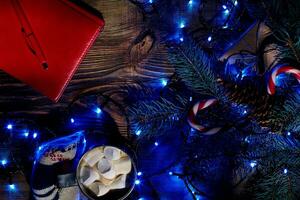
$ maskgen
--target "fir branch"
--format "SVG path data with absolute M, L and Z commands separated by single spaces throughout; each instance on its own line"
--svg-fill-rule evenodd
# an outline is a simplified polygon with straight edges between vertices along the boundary
M 300 183 L 300 175 L 299 171 L 300 163 L 300 145 L 299 141 L 292 138 L 282 136 L 274 134 L 268 134 L 264 136 L 252 138 L 250 147 L 247 154 L 249 160 L 255 160 L 258 164 L 257 169 L 257 173 L 254 177 L 253 188 L 255 192 L 255 198 L 260 200 L 261 199 L 273 199 L 271 200 L 280 199 L 287 199 L 289 200 L 298 199 L 299 197 L 300 188 L 298 186 Z M 284 169 L 288 170 L 285 173 Z
M 199 95 L 206 95 L 215 97 L 218 99 L 223 99 L 225 95 L 224 89 L 219 86 L 216 78 L 212 70 L 213 61 L 206 54 L 206 53 L 201 50 L 192 42 L 188 40 L 184 45 L 176 47 L 170 50 L 169 55 L 169 59 L 175 68 L 176 72 L 188 88 Z
M 167 129 L 171 127 L 181 119 L 185 113 L 188 102 L 188 100 L 183 97 L 177 96 L 174 98 L 174 102 L 162 97 L 156 100 L 144 101 L 138 103 L 129 108 L 129 114 L 131 123 L 134 124 L 133 130 L 140 130 L 143 135 L 149 136 L 154 134 L 156 135 L 164 129 Z
M 261 200 L 269 200 L 267 199 L 276 200 L 295 200 L 299 199 L 300 189 L 299 187 L 300 179 L 299 173 L 295 170 L 295 171 L 290 170 L 289 169 L 288 174 L 283 173 L 282 169 L 277 169 L 272 173 L 266 176 L 265 176 L 258 182 L 257 189 L 260 192 L 256 192 L 256 199 Z
M 287 98 L 283 104 L 275 104 L 271 111 L 270 110 L 269 120 L 273 122 L 271 123 L 278 124 L 281 126 L 281 131 L 293 131 L 298 132 L 299 127 L 300 115 L 299 117 L 300 105 L 300 95 L 296 92 L 291 93 L 293 94 L 289 94 Z
M 274 34 L 275 38 L 284 45 L 277 46 L 277 50 L 280 52 L 277 57 L 276 59 L 278 60 L 282 60 L 283 59 L 288 60 L 286 59 L 292 60 L 298 63 L 300 63 L 300 35 L 296 35 L 295 37 L 292 37 L 289 32 L 288 32 L 284 29 L 280 29 L 274 32 Z

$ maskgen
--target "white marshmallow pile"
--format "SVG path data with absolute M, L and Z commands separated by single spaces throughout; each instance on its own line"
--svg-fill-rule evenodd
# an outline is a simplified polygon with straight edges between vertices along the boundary
M 116 189 L 121 189 L 126 188 L 126 176 L 130 173 L 132 169 L 132 165 L 130 157 L 124 152 L 117 148 L 109 146 L 103 147 L 98 147 L 92 150 L 85 154 L 81 162 L 79 163 L 80 181 L 83 186 L 87 188 L 99 197 L 105 195 L 110 191 Z

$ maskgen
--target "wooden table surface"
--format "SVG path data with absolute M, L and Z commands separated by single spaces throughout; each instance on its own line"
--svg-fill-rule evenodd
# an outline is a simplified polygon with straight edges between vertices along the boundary
M 22 115 L 23 114 L 30 115 L 34 117 L 45 116 L 54 110 L 66 108 L 74 98 L 83 93 L 90 92 L 101 93 L 112 98 L 126 108 L 126 105 L 123 100 L 127 93 L 124 89 L 124 85 L 137 85 L 138 82 L 144 82 L 158 79 L 164 77 L 169 77 L 174 73 L 174 69 L 168 61 L 166 44 L 164 42 L 166 36 L 161 23 L 154 27 L 140 8 L 129 0 L 82 0 L 86 3 L 101 13 L 105 21 L 105 26 L 103 31 L 97 39 L 76 72 L 58 103 L 53 103 L 46 97 L 34 91 L 31 87 L 24 84 L 1 71 L 0 72 L 0 114 Z M 15 179 L 17 187 L 17 192 L 10 192 L 4 182 L 0 182 L 0 200 L 9 199 L 15 200 L 28 199 L 29 191 L 29 187 L 21 173 Z M 112 117 L 118 125 L 119 130 L 122 135 L 127 135 L 127 125 L 123 112 L 112 103 L 108 103 L 104 108 Z M 251 44 L 257 44 L 253 41 L 254 34 L 249 34 L 241 48 L 244 49 Z M 188 28 L 191 32 L 198 27 L 197 20 L 193 20 L 191 24 L 192 28 Z M 134 0 L 140 2 L 149 0 Z M 184 7 L 187 1 L 182 1 Z M 199 19 L 196 15 L 192 19 Z
M 106 23 L 105 28 L 92 47 L 78 69 L 59 102 L 53 103 L 44 96 L 36 92 L 30 87 L 24 84 L 1 71 L 0 76 L 0 113 L 21 114 L 28 114 L 36 116 L 42 115 L 46 115 L 55 109 L 66 107 L 72 100 L 75 96 L 88 91 L 100 92 L 111 97 L 122 104 L 122 100 L 126 92 L 120 86 L 136 84 L 137 81 L 152 80 L 173 75 L 173 69 L 167 61 L 167 52 L 164 44 L 161 40 L 162 32 L 155 32 L 155 40 L 151 35 L 146 34 L 137 41 L 137 37 L 147 30 L 147 26 L 143 14 L 139 8 L 128 0 L 86 0 L 85 2 L 102 13 L 104 19 Z M 29 188 L 21 174 L 17 177 L 18 193 L 9 193 L 4 183 L 0 183 L 0 199 L 27 199 Z M 126 123 L 120 111 L 112 106 L 108 105 L 104 109 L 112 115 L 119 127 L 121 134 L 126 134 Z

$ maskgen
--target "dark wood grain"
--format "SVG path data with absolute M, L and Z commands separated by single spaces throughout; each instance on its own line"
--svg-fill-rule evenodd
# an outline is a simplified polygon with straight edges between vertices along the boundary
M 14 176 L 15 186 L 16 186 L 15 190 L 10 190 L 9 186 L 8 185 L 5 181 L 1 181 L 0 179 L 0 199 L 3 200 L 24 200 L 29 198 L 29 193 L 30 189 L 22 173 L 19 173 Z
M 101 12 L 106 23 L 105 28 L 92 47 L 81 64 L 65 91 L 62 97 L 58 103 L 54 103 L 28 86 L 11 77 L 3 72 L 0 72 L 0 112 L 6 112 L 18 114 L 23 113 L 35 115 L 45 115 L 55 109 L 66 107 L 77 95 L 89 91 L 99 92 L 112 98 L 121 103 L 125 92 L 121 90 L 120 86 L 135 84 L 136 81 L 156 79 L 160 77 L 170 76 L 173 72 L 166 58 L 167 53 L 164 44 L 159 41 L 159 32 L 155 33 L 158 39 L 155 42 L 151 37 L 147 35 L 140 42 L 136 43 L 136 38 L 145 30 L 144 18 L 139 8 L 128 0 L 109 0 L 105 1 L 97 0 L 86 0 L 86 3 Z M 118 111 L 109 109 L 109 105 L 107 111 L 111 113 L 120 127 L 124 127 L 124 119 Z
M 156 39 L 151 36 L 146 34 L 140 41 L 135 40 L 145 29 L 145 24 L 143 16 L 139 8 L 128 0 L 86 0 L 86 3 L 101 12 L 106 23 L 104 30 L 95 42 L 76 72 L 58 103 L 54 103 L 31 88 L 1 71 L 0 76 L 0 113 L 9 113 L 13 115 L 22 114 L 28 114 L 34 116 L 46 115 L 55 109 L 66 108 L 75 97 L 86 92 L 98 92 L 108 96 L 119 103 L 126 109 L 126 105 L 122 102 L 127 92 L 121 88 L 125 85 L 132 85 L 137 83 L 137 81 L 148 81 L 172 75 L 174 70 L 167 61 L 167 52 L 164 43 L 160 41 L 160 32 L 155 33 Z M 19 188 L 17 193 L 11 193 L 1 187 L 0 192 L 0 199 L 28 199 L 29 188 L 22 176 L 15 180 Z M 109 103 L 104 108 L 115 120 L 119 127 L 120 133 L 127 136 L 127 124 L 123 112 L 113 104 Z

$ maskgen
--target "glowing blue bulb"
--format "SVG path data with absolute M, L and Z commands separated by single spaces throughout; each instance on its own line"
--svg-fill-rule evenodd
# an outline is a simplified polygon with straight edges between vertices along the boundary
M 227 23 L 226 25 L 225 25 L 221 28 L 226 29 L 228 28 L 228 27 Z
M 291 134 L 291 132 L 287 132 L 287 135 L 290 136 Z
M 184 38 L 182 37 L 181 36 L 179 40 L 182 42 L 184 41 Z
M 10 184 L 9 187 L 10 190 L 15 190 L 15 184 Z
M 244 140 L 246 143 L 250 143 L 250 141 L 247 136 Z
M 13 125 L 12 124 L 8 124 L 6 128 L 9 130 L 12 130 L 13 129 Z
M 252 161 L 250 164 L 251 167 L 253 168 L 257 165 L 256 161 Z
M 243 114 L 247 114 L 247 110 L 245 110 L 244 109 Z
M 141 134 L 141 130 L 138 130 L 134 133 L 138 136 Z
M 154 145 L 157 146 L 160 144 L 157 142 L 155 142 Z
M 166 79 L 161 79 L 161 83 L 164 88 L 168 83 Z
M 149 0 L 149 3 L 152 4 L 153 2 L 153 0 Z
M 210 36 L 207 38 L 208 42 L 211 42 L 212 40 L 212 36 Z
M 235 7 L 236 6 L 238 5 L 238 1 L 236 0 L 234 3 Z
M 4 160 L 1 160 L 1 163 L 4 167 L 7 163 L 7 160 L 6 159 L 2 159 Z
M 287 168 L 286 170 L 285 168 L 283 172 L 285 173 L 283 174 L 285 174 L 289 173 L 288 172 Z
M 222 6 L 225 11 L 227 8 L 227 7 L 228 6 L 224 5 Z
M 229 14 L 229 10 L 227 8 L 224 12 L 226 15 Z
M 98 107 L 94 110 L 95 112 L 95 113 L 99 114 L 103 111 Z
M 185 27 L 185 23 L 183 21 L 180 23 L 180 27 L 181 29 Z
M 193 0 L 189 0 L 188 5 L 192 5 L 193 4 Z
M 146 200 L 144 198 L 140 198 L 137 200 Z
M 142 176 L 142 172 L 138 172 L 137 174 L 138 176 Z
M 72 123 L 76 122 L 75 121 L 74 118 L 71 118 L 70 121 Z
M 39 151 L 42 150 L 42 146 L 39 146 L 38 149 Z
M 136 181 L 135 179 L 135 184 L 138 185 L 142 182 L 138 179 Z
M 173 172 L 170 171 L 168 174 L 171 176 L 173 175 Z
M 85 138 L 84 137 L 83 143 L 86 143 L 87 142 Z
M 25 131 L 23 135 L 25 135 L 23 136 L 27 138 L 29 136 L 29 132 Z
M 34 133 L 33 136 L 34 139 L 36 139 L 38 135 L 37 133 Z

